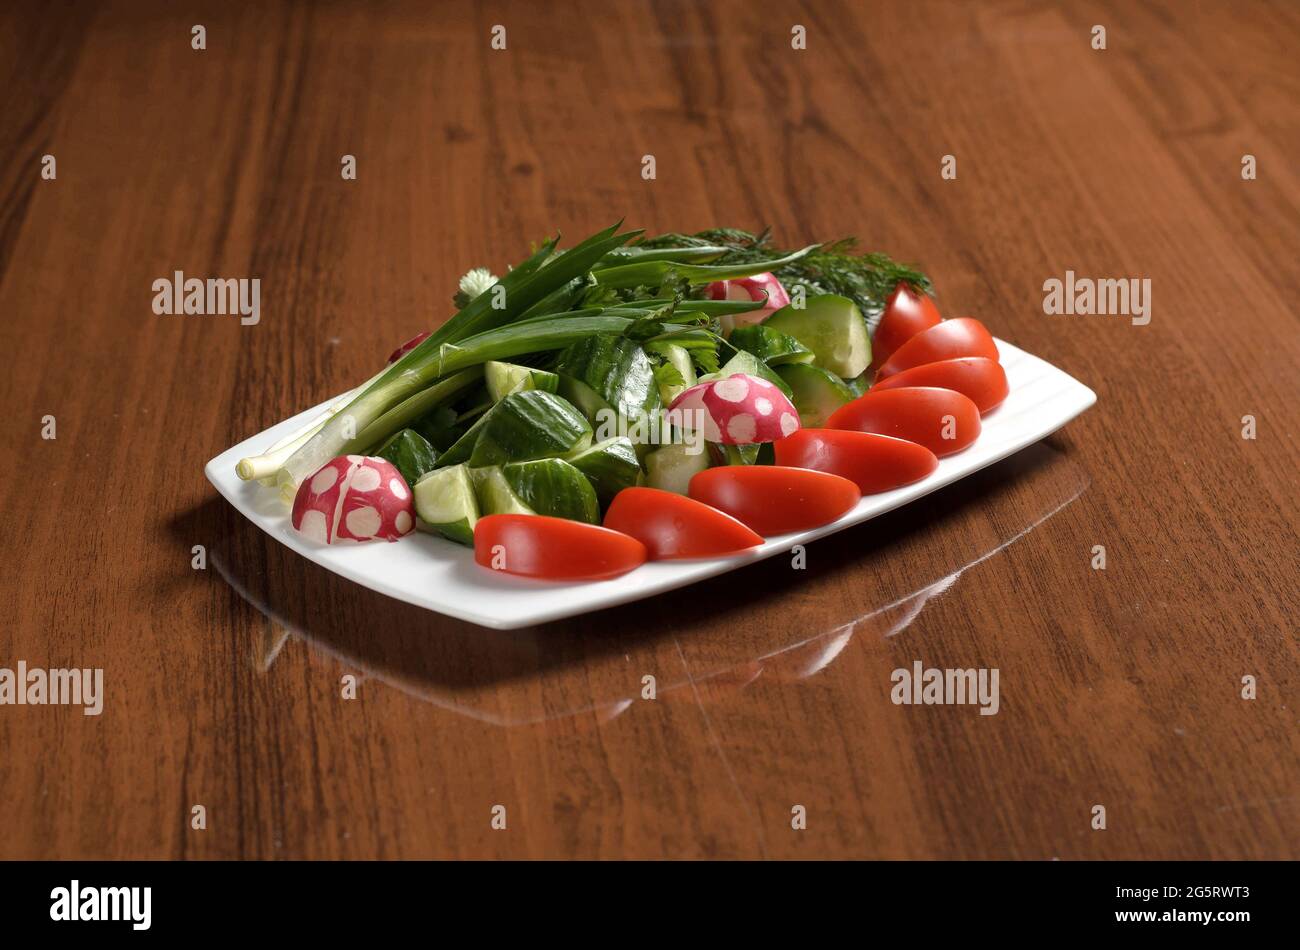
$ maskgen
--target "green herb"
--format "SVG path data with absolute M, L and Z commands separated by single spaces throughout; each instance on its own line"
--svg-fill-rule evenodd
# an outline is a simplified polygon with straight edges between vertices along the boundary
M 911 266 L 900 263 L 881 253 L 855 253 L 856 238 L 845 238 L 824 244 L 792 261 L 770 269 L 790 293 L 802 286 L 806 295 L 837 294 L 854 300 L 874 328 L 887 297 L 898 283 L 907 283 L 924 292 L 932 294 L 932 284 L 925 274 Z M 728 252 L 715 260 L 712 266 L 744 265 L 782 257 L 790 253 L 773 247 L 768 228 L 757 234 L 732 228 L 717 228 L 692 234 L 671 233 L 638 241 L 631 248 L 660 249 L 678 247 L 728 247 Z

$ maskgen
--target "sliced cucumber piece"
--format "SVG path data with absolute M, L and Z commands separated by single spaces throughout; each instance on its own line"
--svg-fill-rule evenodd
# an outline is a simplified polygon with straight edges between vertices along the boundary
M 811 362 L 815 357 L 812 351 L 792 336 L 779 330 L 764 324 L 739 327 L 729 337 L 728 342 L 739 350 L 748 351 L 769 366 L 774 367 L 793 362 L 802 363 Z
M 871 346 L 866 323 L 858 306 L 850 299 L 838 295 L 827 294 L 809 297 L 801 310 L 791 304 L 775 312 L 764 321 L 762 325 L 789 334 L 815 353 L 815 364 L 842 378 L 857 377 L 871 363 Z
M 865 371 L 857 377 L 844 380 L 845 384 L 850 390 L 855 398 L 862 396 L 871 388 L 873 381 L 870 377 L 869 371 Z
M 468 463 L 475 468 L 512 462 L 567 455 L 584 449 L 591 444 L 592 430 L 586 419 L 572 404 L 557 395 L 541 390 L 530 390 L 508 394 L 480 419 L 465 437 L 477 436 Z M 460 446 L 459 442 L 449 452 L 454 452 Z
M 463 433 L 437 460 L 436 467 L 444 467 L 468 462 L 472 454 L 478 438 L 488 419 L 496 408 L 495 406 L 482 415 L 467 429 Z
M 409 486 L 414 486 L 423 476 L 434 468 L 437 460 L 437 452 L 423 436 L 409 428 L 400 430 L 384 443 L 374 454 L 391 462 L 399 471 Z
M 638 341 L 608 334 L 598 334 L 571 345 L 559 354 L 555 369 L 561 375 L 560 393 L 571 399 L 593 424 L 599 426 L 606 422 L 605 412 L 611 410 L 633 423 L 659 413 L 661 406 L 660 393 L 654 373 L 655 366 Z
M 676 344 L 668 344 L 663 349 L 663 354 L 667 365 L 671 366 L 681 378 L 682 382 L 667 385 L 661 382 L 659 388 L 661 403 L 667 407 L 679 394 L 697 383 L 697 377 L 693 363 L 689 353 L 685 348 Z
M 607 505 L 620 490 L 641 484 L 644 477 L 635 447 L 629 438 L 621 436 L 598 443 L 568 459 L 571 464 L 583 473 L 596 491 L 597 498 L 602 505 Z
M 472 545 L 474 527 L 479 517 L 479 508 L 471 478 L 465 465 L 456 465 L 430 472 L 416 482 L 413 489 L 413 499 L 417 515 L 428 528 L 457 543 Z
M 483 514 L 532 514 L 536 513 L 520 498 L 507 481 L 500 466 L 470 469 L 470 475 L 479 507 Z
M 662 446 L 647 454 L 645 460 L 647 475 L 646 484 L 651 487 L 684 495 L 688 494 L 689 481 L 697 472 L 705 470 L 710 464 L 709 454 L 699 446 L 694 450 L 686 444 L 676 443 Z
M 509 488 L 520 501 L 537 514 L 599 524 L 600 510 L 596 493 L 591 483 L 574 465 L 557 457 L 504 465 L 500 470 Z
M 485 364 L 485 381 L 488 392 L 494 404 L 511 393 L 519 391 L 540 390 L 554 393 L 558 391 L 558 376 L 554 373 L 516 364 L 496 361 L 490 361 Z
M 806 428 L 821 428 L 836 409 L 855 398 L 853 391 L 842 379 L 822 368 L 811 364 L 796 363 L 783 366 L 777 371 L 794 392 L 792 401 L 800 416 L 801 425 Z

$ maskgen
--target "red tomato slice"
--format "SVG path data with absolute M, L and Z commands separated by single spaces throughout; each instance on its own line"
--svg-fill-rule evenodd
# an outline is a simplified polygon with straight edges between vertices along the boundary
M 690 497 L 732 515 L 765 537 L 816 528 L 834 521 L 854 507 L 861 495 L 855 483 L 839 476 L 807 469 L 762 465 L 737 465 L 706 469 L 693 476 L 689 486 Z
M 983 324 L 971 318 L 958 318 L 945 321 L 911 337 L 880 368 L 876 377 L 878 381 L 910 368 L 932 362 L 964 357 L 983 357 L 997 361 L 999 356 L 995 343 Z
M 611 503 L 604 519 L 604 527 L 627 534 L 643 543 L 651 560 L 714 557 L 736 553 L 762 543 L 762 537 L 738 520 L 704 503 L 672 492 L 646 487 L 631 487 L 621 490 Z
M 907 387 L 935 387 L 956 390 L 971 399 L 982 414 L 1002 403 L 1009 393 L 1006 373 L 997 361 L 981 357 L 965 357 L 924 364 L 900 372 L 876 383 L 871 391 Z
M 928 449 L 913 442 L 875 433 L 846 430 L 813 428 L 800 430 L 774 443 L 775 464 L 832 473 L 853 481 L 863 494 L 879 493 L 919 481 L 934 471 L 938 463 L 936 456 Z
M 879 366 L 886 362 L 895 351 L 915 335 L 941 322 L 941 317 L 935 305 L 929 296 L 916 290 L 906 283 L 899 283 L 887 299 L 882 317 L 872 341 L 873 364 Z
M 480 518 L 474 529 L 475 560 L 479 565 L 501 572 L 545 579 L 566 580 L 602 579 L 622 575 L 646 561 L 646 550 L 640 541 L 610 529 L 565 519 L 538 515 L 498 514 Z
M 904 439 L 922 445 L 939 457 L 962 451 L 975 441 L 981 430 L 979 411 L 969 398 L 953 390 L 929 387 L 873 390 L 837 409 L 827 421 L 826 428 L 872 432 Z

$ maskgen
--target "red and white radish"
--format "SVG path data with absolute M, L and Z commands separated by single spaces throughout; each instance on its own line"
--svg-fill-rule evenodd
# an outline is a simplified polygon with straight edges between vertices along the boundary
M 766 272 L 748 277 L 712 282 L 707 289 L 710 300 L 722 300 L 757 301 L 766 298 L 766 303 L 762 309 L 739 314 L 723 314 L 720 318 L 724 334 L 728 334 L 737 327 L 759 323 L 777 310 L 789 305 L 790 299 L 785 289 L 773 274 Z
M 430 331 L 423 331 L 403 344 L 391 353 L 387 361 L 390 365 L 395 362 L 426 339 L 430 335 Z
M 735 374 L 726 378 L 698 384 L 686 390 L 675 399 L 669 409 L 669 422 L 694 432 L 699 427 L 707 441 L 728 444 L 749 444 L 775 441 L 788 436 L 801 427 L 797 411 L 780 389 L 766 380 L 747 374 Z
M 383 458 L 349 455 L 334 458 L 302 483 L 295 498 L 291 519 L 293 527 L 306 537 L 319 543 L 332 543 L 342 540 L 358 542 L 379 539 L 395 542 L 414 528 L 414 511 L 412 493 L 397 468 Z

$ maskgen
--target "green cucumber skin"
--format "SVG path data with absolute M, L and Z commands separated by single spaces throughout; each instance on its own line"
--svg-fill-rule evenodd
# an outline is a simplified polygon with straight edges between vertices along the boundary
M 648 454 L 645 459 L 647 475 L 646 484 L 651 487 L 684 495 L 688 495 L 689 483 L 694 474 L 704 470 L 710 466 L 708 451 L 689 453 L 685 444 L 673 443 L 661 447 Z
M 761 325 L 788 334 L 813 351 L 816 365 L 842 378 L 857 377 L 871 364 L 871 344 L 866 322 L 858 306 L 851 299 L 831 294 L 824 294 L 808 298 L 801 309 L 790 304 L 770 315 Z
M 463 464 L 429 473 L 414 484 L 413 493 L 417 515 L 430 529 L 455 542 L 472 546 L 474 527 L 480 515 L 478 503 L 469 473 Z
M 600 522 L 600 508 L 595 490 L 584 474 L 569 462 L 555 458 L 505 464 L 501 470 L 505 481 L 516 496 L 537 514 L 596 524 Z
M 797 363 L 782 366 L 778 371 L 794 392 L 793 403 L 800 416 L 801 425 L 806 428 L 821 428 L 835 410 L 855 398 L 853 391 L 841 378 L 821 368 L 810 364 Z
M 572 345 L 561 352 L 554 370 L 586 385 L 610 407 L 631 419 L 657 414 L 662 405 L 652 362 L 639 343 L 631 339 L 600 333 Z
M 387 460 L 395 466 L 409 486 L 414 486 L 421 478 L 435 467 L 438 454 L 432 445 L 420 434 L 409 428 L 398 431 L 378 449 L 374 454 Z
M 620 436 L 599 443 L 577 455 L 571 457 L 567 460 L 584 475 L 595 489 L 598 501 L 603 506 L 607 506 L 618 492 L 625 488 L 640 485 L 645 479 L 635 447 L 629 438 Z
M 567 400 L 542 390 L 529 390 L 508 395 L 484 416 L 469 461 L 474 468 L 534 459 L 567 455 L 580 450 L 591 443 L 592 429 L 586 418 Z
M 484 514 L 534 514 L 537 513 L 516 494 L 507 481 L 500 466 L 490 466 L 485 468 L 471 469 L 470 473 L 478 505 Z
M 811 362 L 815 357 L 814 353 L 792 336 L 775 328 L 760 324 L 741 327 L 733 331 L 728 340 L 731 345 L 742 351 L 747 351 L 769 366 L 774 367 L 793 362 Z
M 490 361 L 485 366 L 486 388 L 494 404 L 511 393 L 532 390 L 542 390 L 553 393 L 557 392 L 558 384 L 558 376 L 551 372 L 521 365 L 497 361 Z

